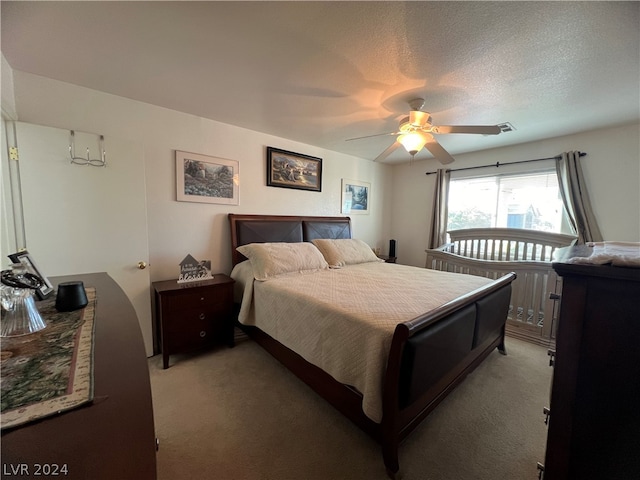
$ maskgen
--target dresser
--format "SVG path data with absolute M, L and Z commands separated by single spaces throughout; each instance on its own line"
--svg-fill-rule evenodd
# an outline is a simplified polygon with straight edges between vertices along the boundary
M 143 340 L 135 310 L 122 289 L 105 273 L 98 273 L 48 278 L 54 286 L 67 281 L 82 281 L 86 287 L 95 287 L 96 293 L 94 352 L 94 400 L 91 404 L 2 433 L 1 443 L 2 463 L 2 477 L 35 478 L 39 476 L 83 480 L 151 480 L 156 478 L 156 442 L 151 391 L 147 360 Z
M 155 305 L 154 333 L 156 348 L 161 348 L 164 368 L 168 368 L 170 355 L 189 352 L 216 343 L 225 343 L 230 347 L 234 347 L 233 300 L 233 288 L 234 280 L 223 274 L 215 274 L 212 279 L 191 282 L 179 283 L 175 280 L 153 282 Z
M 572 264 L 566 262 L 570 257 L 589 256 L 591 247 L 577 246 L 557 250 L 553 267 L 563 282 L 554 364 L 546 454 L 541 477 L 546 480 L 628 480 L 640 478 L 640 268 L 617 267 L 606 265 Z

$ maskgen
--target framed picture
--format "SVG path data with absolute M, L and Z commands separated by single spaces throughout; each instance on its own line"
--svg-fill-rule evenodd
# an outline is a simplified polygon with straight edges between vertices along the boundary
M 239 162 L 231 160 L 180 151 L 176 151 L 176 167 L 177 201 L 209 203 L 239 205 Z
M 322 183 L 322 159 L 315 157 L 305 155 L 278 149 L 271 147 L 267 147 L 267 186 L 290 188 L 320 192 Z
M 342 179 L 342 194 L 341 198 L 342 202 L 342 214 L 369 214 L 370 210 L 370 203 L 371 187 L 370 183 L 346 179 Z
M 20 252 L 8 255 L 9 258 L 13 263 L 25 265 L 28 273 L 34 274 L 43 280 L 43 286 L 35 290 L 36 295 L 38 299 L 42 300 L 48 297 L 54 290 L 52 285 L 46 276 L 40 271 L 26 249 Z

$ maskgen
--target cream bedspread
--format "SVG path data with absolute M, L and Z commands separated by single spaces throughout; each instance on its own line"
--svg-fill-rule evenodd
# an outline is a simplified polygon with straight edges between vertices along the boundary
M 486 278 L 394 264 L 372 262 L 312 273 L 285 275 L 262 282 L 253 280 L 250 262 L 246 261 L 236 266 L 230 276 L 236 280 L 236 302 L 242 298 L 239 320 L 243 324 L 254 325 L 329 374 L 339 382 L 355 387 L 363 396 L 363 411 L 372 420 L 379 423 L 382 417 L 382 394 L 384 374 L 393 334 L 397 324 L 412 319 L 491 282 Z

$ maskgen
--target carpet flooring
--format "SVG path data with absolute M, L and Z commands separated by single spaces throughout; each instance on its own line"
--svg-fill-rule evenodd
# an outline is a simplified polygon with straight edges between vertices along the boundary
M 318 480 L 341 479 L 383 480 L 387 478 L 378 445 L 251 340 L 242 340 L 232 350 L 222 346 L 190 355 L 171 356 L 171 367 L 163 371 L 161 355 L 149 359 L 156 431 L 160 444 L 157 458 L 158 480 L 202 479 L 247 480 Z M 536 462 L 544 460 L 546 433 L 542 409 L 548 405 L 552 371 L 545 348 L 507 337 L 507 357 L 494 352 L 447 397 L 400 446 L 401 475 L 404 480 L 532 480 L 537 478 Z

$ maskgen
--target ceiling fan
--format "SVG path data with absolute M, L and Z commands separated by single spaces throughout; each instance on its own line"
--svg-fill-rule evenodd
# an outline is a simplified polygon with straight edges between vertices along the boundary
M 395 132 L 346 139 L 348 141 L 385 135 L 397 135 L 396 141 L 373 160 L 382 161 L 401 145 L 405 147 L 412 159 L 422 148 L 426 148 L 440 163 L 445 164 L 453 162 L 454 158 L 438 143 L 433 134 L 450 134 L 457 133 L 470 134 L 497 135 L 502 131 L 499 125 L 483 126 L 439 126 L 433 125 L 430 113 L 421 110 L 424 106 L 424 99 L 418 98 L 408 102 L 411 109 L 409 115 L 401 120 L 399 126 L 399 131 Z

